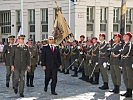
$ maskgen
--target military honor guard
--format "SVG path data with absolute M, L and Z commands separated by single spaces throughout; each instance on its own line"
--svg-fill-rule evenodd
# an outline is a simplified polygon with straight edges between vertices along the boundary
M 6 45 L 4 47 L 3 51 L 4 63 L 6 67 L 6 87 L 9 88 L 9 84 L 11 75 L 12 72 L 12 79 L 13 89 L 14 87 L 14 75 L 12 71 L 11 70 L 10 60 L 11 54 L 11 49 L 12 49 L 14 44 L 14 40 L 15 36 L 12 35 L 8 37 L 9 41 L 10 42 Z
M 110 52 L 111 50 L 110 63 L 111 74 L 113 85 L 114 85 L 114 89 L 109 92 L 113 92 L 117 94 L 118 94 L 120 90 L 121 80 L 121 74 L 120 61 L 121 57 L 120 50 L 122 49 L 122 45 L 121 41 L 122 35 L 118 33 L 119 34 L 114 34 L 114 42 L 115 43 L 111 44 Z
M 16 95 L 18 93 L 18 89 L 19 87 L 19 91 L 20 97 L 24 97 L 24 93 L 23 95 L 24 91 L 25 77 L 25 72 L 27 69 L 30 70 L 30 55 L 28 46 L 24 43 L 24 41 L 25 35 L 20 35 L 18 39 L 18 44 L 13 46 L 12 50 L 11 51 L 11 58 L 10 62 L 11 68 L 14 73 L 14 91 Z
M 97 37 L 93 37 L 92 40 L 93 43 L 91 55 L 92 55 L 91 59 L 92 65 L 90 76 L 90 82 L 95 85 L 99 84 L 99 67 L 98 63 L 99 55 L 99 45 Z
M 49 39 L 49 43 L 48 45 L 43 47 L 42 52 L 41 63 L 42 61 L 42 67 L 45 72 L 45 85 L 44 90 L 46 93 L 48 88 L 49 82 L 52 78 L 51 87 L 51 94 L 56 95 L 57 95 L 56 90 L 55 92 L 57 81 L 57 74 L 58 70 L 61 65 L 61 59 L 60 54 L 59 47 L 54 44 L 54 38 L 53 36 L 49 36 L 48 41 Z
M 36 45 L 32 43 L 34 42 L 33 41 L 30 37 L 30 39 L 28 39 L 28 44 L 27 44 L 29 49 L 30 55 L 30 70 L 27 70 L 27 84 L 26 82 L 27 86 L 28 87 L 34 87 L 33 80 L 34 82 L 34 72 L 36 68 L 36 66 L 38 62 L 38 50 Z
M 124 44 L 121 51 L 121 61 L 122 65 L 121 63 L 123 70 L 123 77 L 126 89 L 127 89 L 126 92 L 127 93 L 125 93 L 120 96 L 131 97 L 132 97 L 133 83 L 133 45 L 130 40 L 131 40 L 132 36 L 133 35 L 129 32 L 128 32 L 123 36 Z
M 109 59 L 109 53 L 108 49 L 109 47 L 107 43 L 105 41 L 105 37 L 106 37 L 104 33 L 101 33 L 99 36 L 100 43 L 99 50 L 99 64 L 98 62 L 99 65 L 102 78 L 103 82 L 103 86 L 99 87 L 99 89 L 104 90 L 109 89 L 108 82 L 108 72 L 107 63 Z

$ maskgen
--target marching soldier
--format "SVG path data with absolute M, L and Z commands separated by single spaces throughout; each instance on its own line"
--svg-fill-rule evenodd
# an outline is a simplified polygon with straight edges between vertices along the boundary
M 12 35 L 12 36 L 7 37 L 9 38 L 9 43 L 8 44 L 4 46 L 3 52 L 4 54 L 3 53 L 4 61 L 6 63 L 4 63 L 6 66 L 6 87 L 9 88 L 9 85 L 11 73 L 11 67 L 10 62 L 11 50 L 14 44 L 14 38 L 16 37 Z M 14 75 L 12 72 L 12 84 L 13 82 L 14 83 Z M 13 85 L 13 89 L 14 88 L 14 84 Z
M 18 44 L 13 46 L 11 53 L 11 58 L 10 62 L 12 69 L 12 70 L 14 73 L 14 93 L 16 94 L 18 93 L 18 89 L 19 87 L 19 91 L 20 97 L 24 97 L 24 90 L 25 76 L 25 72 L 28 67 L 28 70 L 30 70 L 30 55 L 28 47 L 24 42 L 25 35 L 20 35 L 19 38 L 18 42 L 19 42 Z
M 34 79 L 34 73 L 36 66 L 38 62 L 38 50 L 36 46 L 36 45 L 33 44 L 33 40 L 31 39 L 28 40 L 28 44 L 30 55 L 30 70 L 27 71 L 27 86 L 30 87 L 28 86 L 33 87 L 34 87 L 33 83 Z M 29 83 L 30 83 L 30 84 L 29 85 Z
M 99 64 L 98 62 L 100 69 L 101 73 L 103 82 L 104 83 L 103 86 L 99 87 L 99 89 L 104 90 L 109 89 L 108 84 L 108 74 L 107 70 L 108 72 L 107 63 L 109 58 L 108 45 L 105 41 L 105 34 L 100 34 L 99 37 L 100 42 L 101 40 L 99 48 Z
M 79 51 L 77 47 L 78 41 L 77 40 L 73 41 L 71 49 L 71 54 L 72 64 L 74 62 L 73 66 L 74 64 L 74 75 L 73 73 L 72 77 L 77 77 L 78 75 L 78 61 L 79 55 Z
M 120 96 L 131 97 L 132 97 L 133 82 L 133 59 L 132 61 L 133 57 L 133 45 L 130 41 L 132 37 L 132 34 L 128 32 L 129 33 L 126 33 L 123 37 L 124 43 L 121 53 L 121 59 L 122 65 L 121 63 L 123 70 L 123 77 L 126 89 L 127 89 L 126 92 L 127 93 L 125 93 Z
M 120 41 L 122 37 L 122 35 L 120 34 L 114 34 L 114 41 L 113 46 L 111 43 L 112 47 L 110 49 L 111 53 L 110 60 L 111 67 L 110 65 L 111 71 L 111 75 L 114 86 L 114 89 L 111 91 L 109 92 L 119 93 L 119 88 L 121 84 L 121 76 L 120 61 L 120 52 L 119 51 L 122 47 L 122 45 Z
M 90 72 L 92 67 L 91 58 L 92 47 L 93 43 L 92 40 L 88 40 L 87 43 L 86 52 L 85 57 L 86 55 L 84 63 L 84 67 L 85 77 L 86 75 L 85 81 L 89 82 L 89 77 L 91 72 Z
M 93 43 L 92 52 L 92 64 L 91 77 L 90 75 L 91 79 L 90 77 L 90 82 L 95 85 L 99 84 L 99 68 L 98 64 L 99 50 L 99 44 L 96 37 L 93 37 L 92 39 Z M 95 78 L 94 80 L 92 79 Z
M 69 40 L 66 44 L 66 46 L 64 48 L 64 61 L 65 73 L 63 74 L 69 74 L 69 69 L 68 68 L 70 64 L 70 60 L 69 62 L 70 58 L 70 51 Z

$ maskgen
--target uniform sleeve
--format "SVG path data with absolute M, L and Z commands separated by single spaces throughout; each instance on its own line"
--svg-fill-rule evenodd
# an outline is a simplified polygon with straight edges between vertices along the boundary
M 5 45 L 3 49 L 3 57 L 4 63 L 6 60 L 5 61 L 6 56 L 7 46 Z
M 42 66 L 46 66 L 46 48 L 45 45 L 42 49 L 41 60 L 41 64 Z
M 14 59 L 15 55 L 15 47 L 14 45 L 11 49 L 10 62 L 11 67 L 13 65 L 14 67 L 14 61 L 15 57 Z
M 28 47 L 27 54 L 27 66 L 30 66 L 30 54 L 28 46 L 27 49 Z

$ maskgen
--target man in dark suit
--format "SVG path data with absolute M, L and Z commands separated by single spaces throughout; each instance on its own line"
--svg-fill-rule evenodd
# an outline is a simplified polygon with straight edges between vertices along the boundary
M 42 67 L 45 72 L 45 86 L 44 91 L 47 92 L 47 90 L 50 79 L 52 79 L 51 86 L 51 94 L 56 95 L 58 94 L 55 92 L 55 90 L 57 82 L 57 73 L 59 68 L 61 64 L 61 59 L 60 54 L 59 47 L 54 44 L 54 38 L 53 36 L 49 36 L 49 44 L 43 47 L 42 52 L 41 63 L 42 61 Z
M 20 35 L 19 38 L 18 42 L 20 42 L 16 45 L 14 45 L 11 51 L 11 58 L 10 62 L 12 69 L 12 70 L 14 73 L 14 91 L 16 95 L 18 91 L 18 87 L 19 87 L 19 91 L 20 97 L 24 97 L 23 93 L 24 91 L 25 76 L 25 72 L 27 69 L 27 67 L 29 71 L 30 69 L 30 55 L 28 47 L 24 42 L 25 35 Z

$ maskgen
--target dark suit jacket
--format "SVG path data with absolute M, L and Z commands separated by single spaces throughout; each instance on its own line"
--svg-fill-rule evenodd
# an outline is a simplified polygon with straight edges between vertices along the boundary
M 13 51 L 11 53 L 11 57 L 10 64 L 13 65 L 14 65 L 15 69 L 20 70 L 26 70 L 27 66 L 30 66 L 30 55 L 29 51 L 28 46 L 25 45 L 23 48 L 19 47 L 19 45 L 14 45 L 11 51 Z
M 42 54 L 41 61 L 42 63 L 41 64 L 42 66 L 46 66 L 47 69 L 58 69 L 60 67 L 61 63 L 61 59 L 60 54 L 59 47 L 57 46 L 54 47 L 54 53 L 52 53 L 52 51 L 49 45 L 45 46 L 44 46 L 42 50 Z

